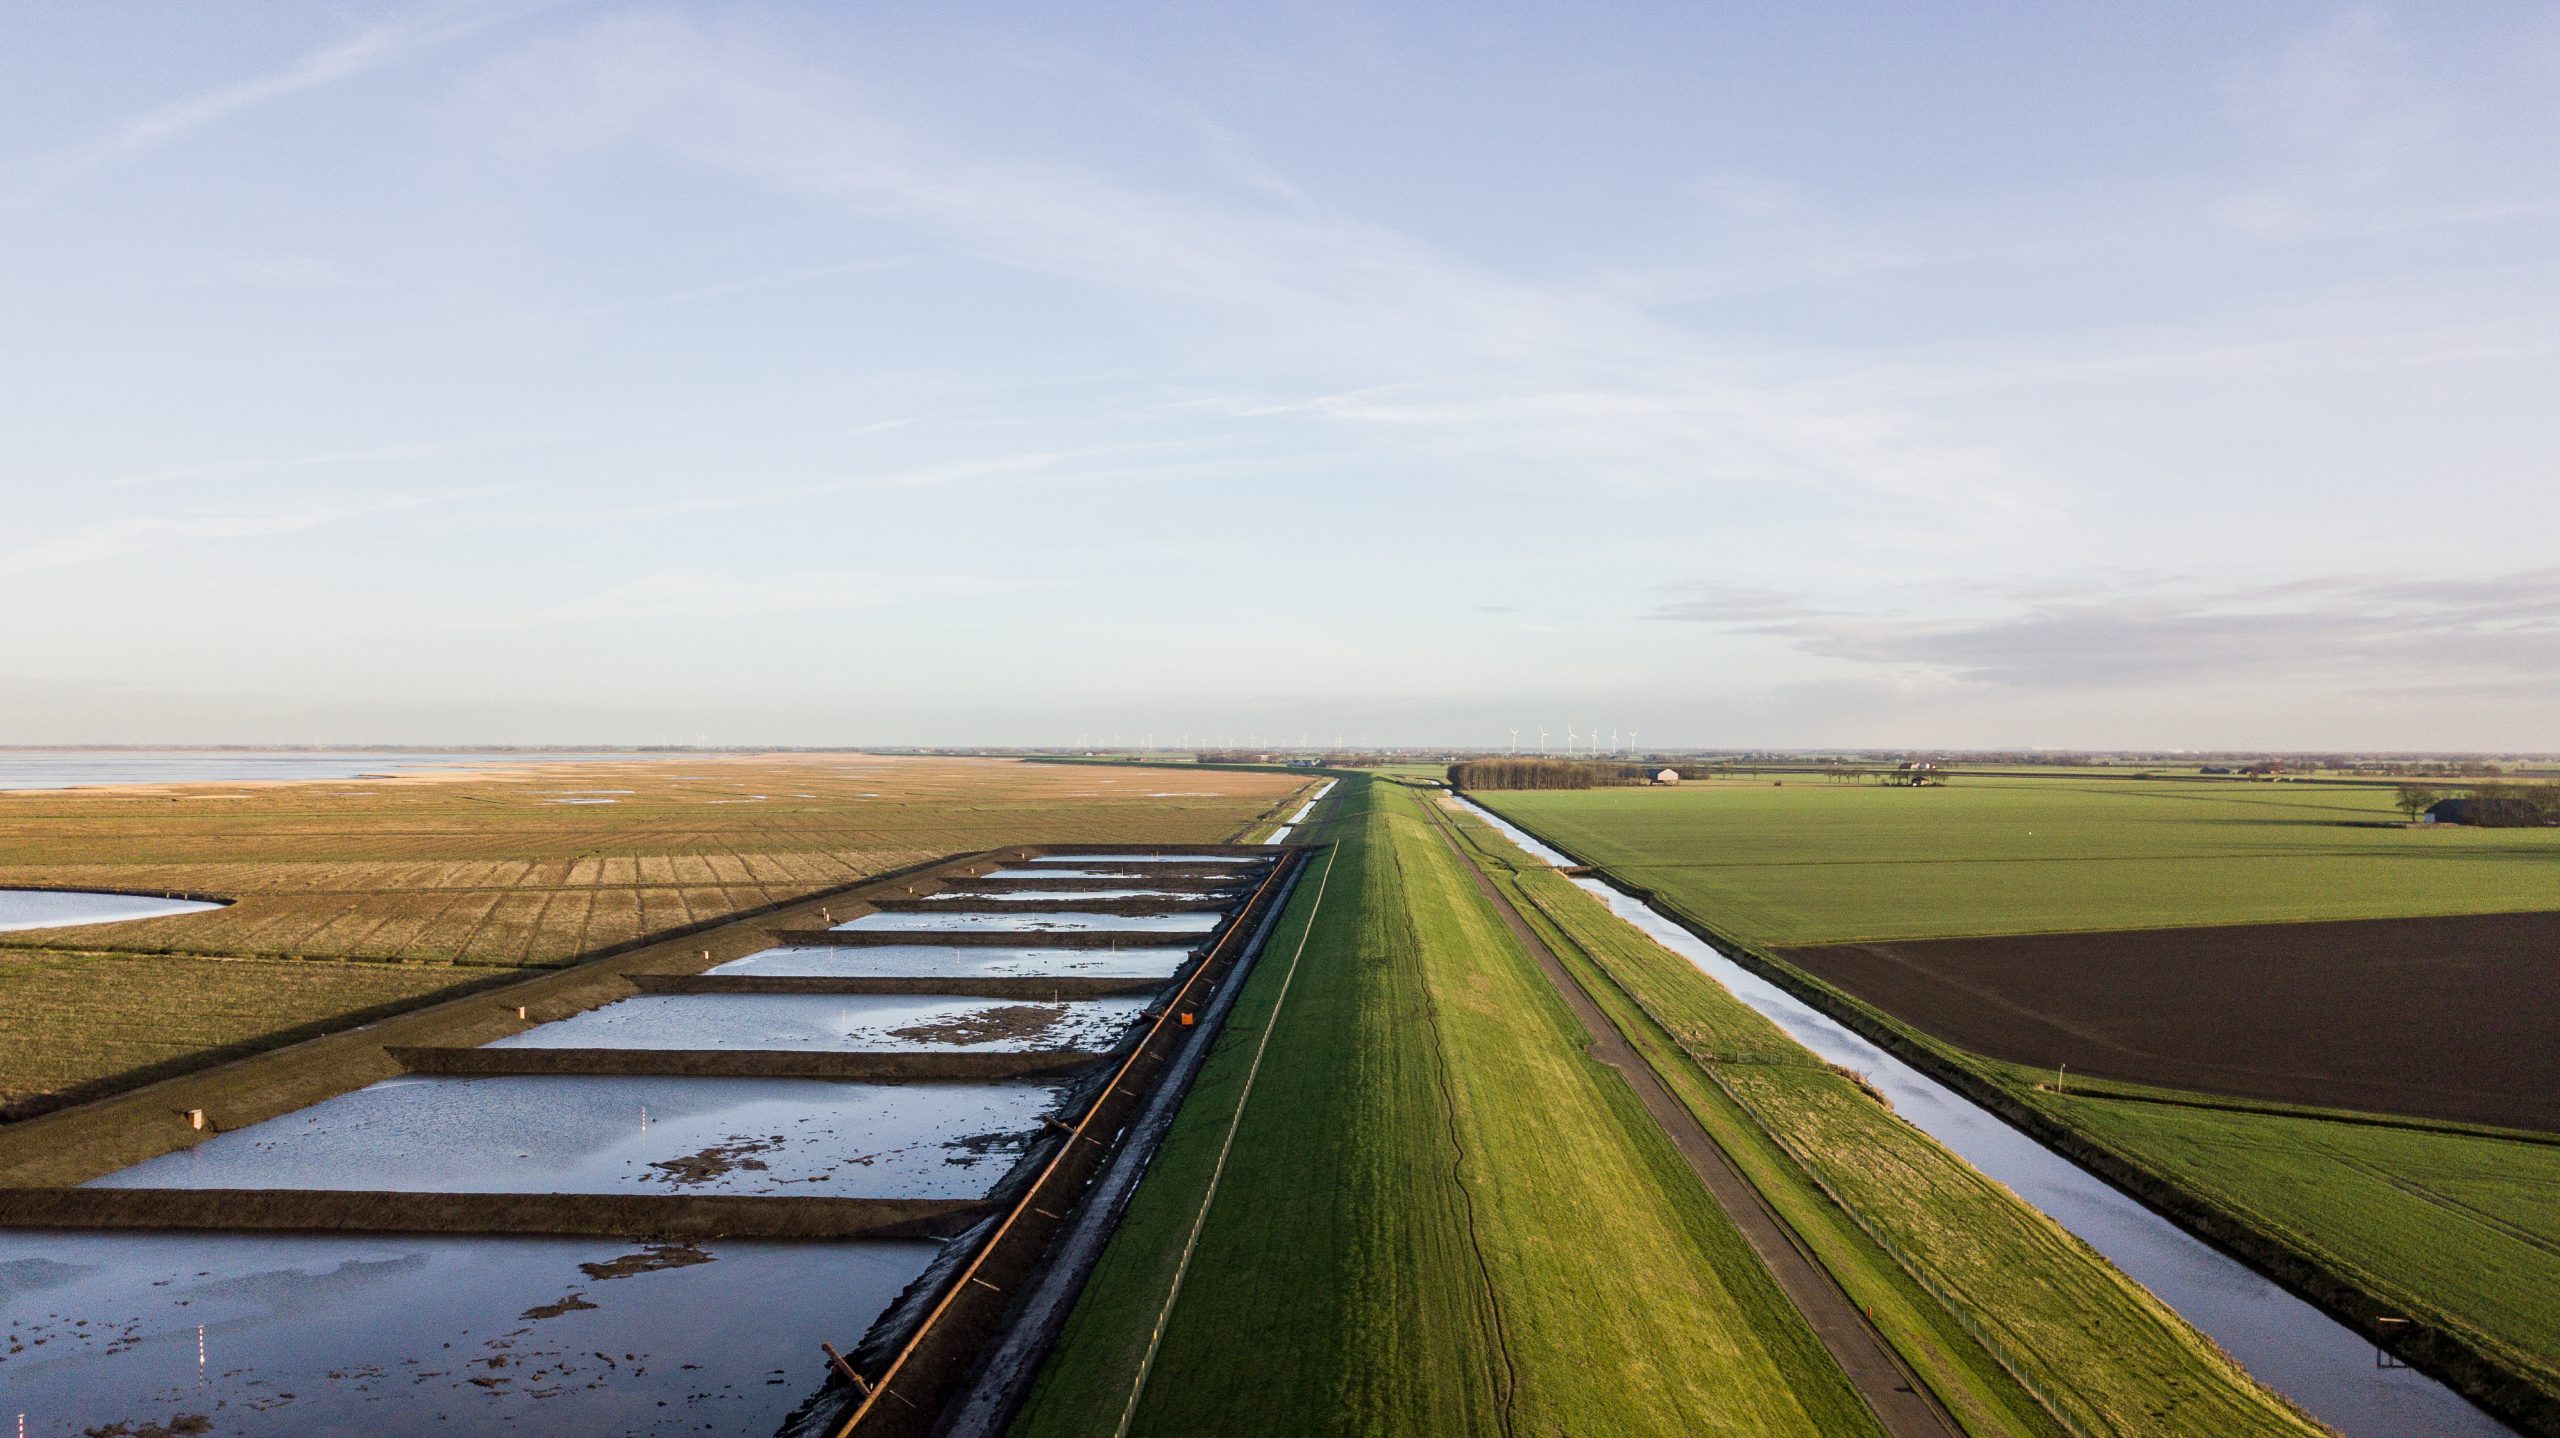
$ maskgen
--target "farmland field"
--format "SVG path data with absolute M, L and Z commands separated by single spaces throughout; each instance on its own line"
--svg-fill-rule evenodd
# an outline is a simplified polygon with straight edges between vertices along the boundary
M 1495 792 L 1479 797 L 1548 840 L 1752 944 L 1782 946 L 1888 939 L 2560 909 L 2560 831 L 2405 828 L 2385 789 L 2192 781 L 1964 779 L 1943 788 L 1889 788 L 1790 778 L 1785 783 L 1721 781 L 1661 789 Z
M 1856 997 L 1961 1047 L 2016 1064 L 2130 1081 L 2293 1104 L 2368 1110 L 2560 1133 L 2560 1033 L 2543 1002 L 2560 948 L 2560 912 L 2133 930 L 1784 948 L 1777 955 Z
M 1579 1027 L 1400 787 L 1348 776 L 1323 834 L 1339 842 L 1321 909 L 1313 912 L 1323 860 L 1309 874 L 1231 1021 L 1233 1026 L 1184 1108 L 1013 1431 L 1020 1435 L 1109 1433 L 1125 1408 L 1252 1056 L 1302 932 L 1313 926 L 1178 1302 L 1172 1308 L 1129 1432 L 1779 1434 L 1874 1433 L 1863 1406 L 1621 1080 L 1586 1057 Z
M 2547 830 L 2432 830 L 2400 828 L 2381 790 L 2165 782 L 1961 780 L 1942 790 L 1719 783 L 1664 790 L 1484 794 L 1490 806 L 1776 964 L 1795 946 L 2047 932 L 2071 937 L 2011 941 L 2023 952 L 2080 953 L 2081 970 L 2034 973 L 2029 996 L 2123 989 L 2126 937 L 2092 930 L 2560 910 L 2560 834 Z M 2183 1091 L 2054 1094 L 2051 1053 L 2029 1067 L 2000 1062 L 1961 1042 L 1994 1048 L 1996 993 L 1929 1004 L 1876 987 L 1882 1018 L 1958 1070 L 2067 1127 L 2173 1191 L 2203 1200 L 2287 1257 L 2490 1356 L 2522 1402 L 2560 1406 L 2550 1259 L 2560 1251 L 2560 1146 L 2357 1114 L 2266 1113 Z M 2377 952 L 2364 990 L 2336 974 L 2293 986 L 2294 1026 L 2321 1024 L 2345 1002 L 2369 1008 L 2363 1041 L 2423 1049 L 2447 1092 L 2479 1087 L 2511 1120 L 2548 1094 L 2518 1081 L 2516 1056 L 2467 1053 L 2548 1014 L 2548 947 L 2527 943 L 2492 994 L 2471 996 L 2471 1011 L 2501 1018 L 2440 1034 L 2428 1025 L 2449 996 L 2428 991 L 2427 946 Z M 2263 974 L 2191 971 L 2183 982 L 2284 1007 L 2288 995 Z M 2295 1053 L 2276 1024 L 2228 1062 L 2263 1074 L 2285 1069 Z M 2282 1093 L 2332 1110 L 2380 1104 L 2372 1090 L 2305 1083 Z M 2250 935 L 2188 932 L 2188 941 L 2244 965 Z M 2495 942 L 2434 953 L 2446 976 L 2494 959 Z M 2246 1047 L 2246 1032 L 2226 1029 L 2223 1048 Z M 2316 962 L 2316 930 L 2294 962 Z
M 0 1091 L 21 1104 L 68 1086 L 146 1070 L 505 973 L 563 965 L 600 950 L 796 898 L 953 852 L 1032 842 L 1221 842 L 1304 786 L 1304 776 L 1234 771 L 1113 771 L 999 761 L 840 755 L 781 755 L 555 763 L 363 781 L 133 787 L 0 793 L 0 885 L 190 893 L 234 900 L 220 910 L 125 923 L 0 933 Z M 201 958 L 294 960 L 191 974 L 182 967 Z M 108 967 L 144 955 L 167 956 L 158 969 Z M 71 952 L 115 957 L 92 963 L 61 958 Z

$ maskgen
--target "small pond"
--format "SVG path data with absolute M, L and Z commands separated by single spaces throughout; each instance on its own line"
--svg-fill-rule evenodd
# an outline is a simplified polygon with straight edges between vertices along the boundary
M 0 931 L 33 929 L 116 922 L 209 911 L 225 906 L 217 902 L 97 892 L 18 889 L 0 889 Z

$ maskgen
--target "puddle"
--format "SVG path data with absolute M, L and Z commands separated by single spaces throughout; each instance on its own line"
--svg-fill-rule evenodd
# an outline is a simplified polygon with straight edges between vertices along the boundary
M 72 1438 L 94 1430 L 235 1435 L 529 1433 L 769 1432 L 824 1378 L 818 1338 L 846 1348 L 933 1257 L 937 1245 L 918 1242 L 781 1243 L 720 1241 L 673 1249 L 610 1239 L 37 1232 L 0 1232 L 0 1425 L 23 1413 L 29 1438 Z M 669 1314 L 754 1314 L 755 1322 L 668 1322 Z M 49 1275 L 31 1288 L 12 1275 Z
M 1147 1004 L 1136 997 L 1050 1002 L 1037 1000 L 895 995 L 644 995 L 605 1006 L 492 1043 L 489 1048 L 584 1048 L 806 1050 L 876 1052 L 963 1048 L 989 1052 L 1040 1049 L 1110 1049 Z M 1036 1005 L 1047 1017 L 1032 1027 L 1017 1013 L 1010 1022 L 1021 1032 L 1006 1031 L 1006 1021 L 984 1017 L 997 1010 L 1016 1010 Z M 983 1039 L 956 1038 L 974 1026 L 989 1029 Z M 918 1028 L 934 1029 L 936 1037 L 918 1035 Z
M 224 907 L 221 903 L 146 896 L 72 891 L 0 889 L 0 931 L 34 929 L 132 920 L 207 911 Z
M 93 1182 L 112 1187 L 387 1189 L 426 1192 L 694 1192 L 971 1199 L 989 1192 L 1056 1102 L 1055 1088 L 1038 1083 L 879 1085 L 788 1079 L 709 1079 L 564 1076 L 467 1078 L 404 1075 L 134 1166 Z M 743 1143 L 754 1149 L 713 1174 L 684 1166 L 701 1155 Z
M 1008 913 L 939 913 L 889 912 L 873 913 L 833 927 L 838 930 L 871 932 L 886 931 L 952 932 L 959 931 L 1011 931 L 1040 932 L 1126 931 L 1204 934 L 1216 928 L 1225 915 L 1215 910 L 1153 915 L 1123 915 L 1072 912 Z
M 1076 949 L 973 947 L 904 944 L 862 948 L 821 946 L 776 948 L 717 965 L 708 973 L 829 977 L 908 977 L 941 978 L 1056 976 L 1170 978 L 1190 955 L 1185 948 Z

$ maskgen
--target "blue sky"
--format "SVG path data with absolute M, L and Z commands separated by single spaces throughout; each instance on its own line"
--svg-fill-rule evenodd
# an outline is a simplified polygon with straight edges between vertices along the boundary
M 1507 744 L 1509 729 L 1619 727 L 1651 744 L 2560 748 L 2560 15 L 2543 6 L 1097 6 L 95 5 L 0 8 L 0 605 L 0 741 L 1030 743 L 1097 737 Z

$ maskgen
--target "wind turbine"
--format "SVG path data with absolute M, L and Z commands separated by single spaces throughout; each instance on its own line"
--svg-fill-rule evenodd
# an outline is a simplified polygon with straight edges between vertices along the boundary
M 1567 757 L 1572 757 L 1576 754 L 1578 738 L 1578 733 L 1568 721 L 1568 732 Z
M 1629 729 L 1627 733 L 1627 749 L 1632 752 L 1636 751 L 1637 730 Z
M 1520 732 L 1518 728 L 1514 727 L 1509 729 L 1510 741 L 1509 753 L 1516 755 L 1519 749 L 1519 736 Z
M 1539 751 L 1542 756 L 1546 755 L 1548 751 L 1548 742 L 1549 730 L 1542 724 L 1537 726 L 1539 739 Z

